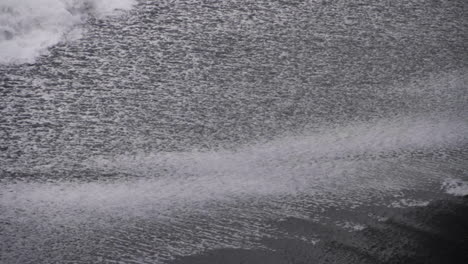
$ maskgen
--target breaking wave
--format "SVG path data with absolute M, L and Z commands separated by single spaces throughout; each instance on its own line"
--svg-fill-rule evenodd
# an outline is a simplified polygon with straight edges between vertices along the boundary
M 81 36 L 81 30 L 76 26 L 83 23 L 91 16 L 102 18 L 114 14 L 120 10 L 130 10 L 135 3 L 135 0 L 3 0 L 0 4 L 0 64 L 24 63 L 33 62 L 37 57 L 46 53 L 47 49 L 65 39 L 75 39 Z

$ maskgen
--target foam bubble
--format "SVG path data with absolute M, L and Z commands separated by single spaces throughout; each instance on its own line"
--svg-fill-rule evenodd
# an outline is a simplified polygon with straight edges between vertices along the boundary
M 468 195 L 468 181 L 466 181 L 458 179 L 448 179 L 443 182 L 442 189 L 444 189 L 446 193 L 457 196 L 464 196 Z
M 423 207 L 429 205 L 429 201 L 418 200 L 410 199 L 400 199 L 402 200 L 392 202 L 390 205 L 390 207 L 397 208 L 416 207 Z
M 349 231 L 349 232 L 356 231 L 361 231 L 365 229 L 366 227 L 365 225 L 349 221 L 344 221 L 346 222 L 337 222 L 336 225 L 340 227 Z

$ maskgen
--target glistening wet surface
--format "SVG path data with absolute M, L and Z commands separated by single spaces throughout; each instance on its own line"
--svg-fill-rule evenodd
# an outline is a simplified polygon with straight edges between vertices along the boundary
M 410 263 L 464 263 L 462 253 L 466 246 L 460 237 L 466 230 L 466 202 L 462 197 L 468 194 L 468 155 L 467 22 L 465 1 L 407 1 L 403 4 L 384 1 L 104 1 L 80 1 L 48 0 L 15 2 L 0 3 L 0 261 L 4 263 Z

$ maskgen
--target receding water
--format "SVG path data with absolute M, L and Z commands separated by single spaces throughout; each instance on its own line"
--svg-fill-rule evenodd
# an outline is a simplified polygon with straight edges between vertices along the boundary
M 170 263 L 182 257 L 195 256 L 218 249 L 274 250 L 267 241 L 301 241 L 312 248 L 332 234 L 343 232 L 361 232 L 374 222 L 386 221 L 380 210 L 426 206 L 432 201 L 454 195 L 468 195 L 468 26 L 466 1 L 408 1 L 401 3 L 386 1 L 268 1 L 32 0 L 0 0 L 0 263 Z M 282 223 L 300 220 L 317 224 L 318 229 L 293 231 L 281 227 Z M 388 256 L 382 255 L 378 261 L 386 261 Z

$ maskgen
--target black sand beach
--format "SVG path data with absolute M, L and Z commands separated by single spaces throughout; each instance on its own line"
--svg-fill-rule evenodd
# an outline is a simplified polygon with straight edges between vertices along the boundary
M 468 263 L 468 197 L 462 198 L 451 198 L 435 201 L 424 207 L 397 209 L 386 209 L 378 213 L 385 216 L 386 220 L 367 222 L 367 227 L 359 231 L 349 231 L 328 229 L 310 221 L 295 219 L 289 219 L 277 224 L 286 232 L 299 233 L 305 235 L 313 235 L 321 240 L 314 245 L 301 240 L 281 239 L 263 240 L 264 245 L 270 249 L 268 250 L 224 249 L 212 250 L 198 255 L 180 258 L 170 263 L 179 264 L 200 264 L 209 263 L 244 264 L 267 263 L 271 264 L 326 263 L 339 263 L 358 264 L 362 263 L 377 264 L 461 264 Z

